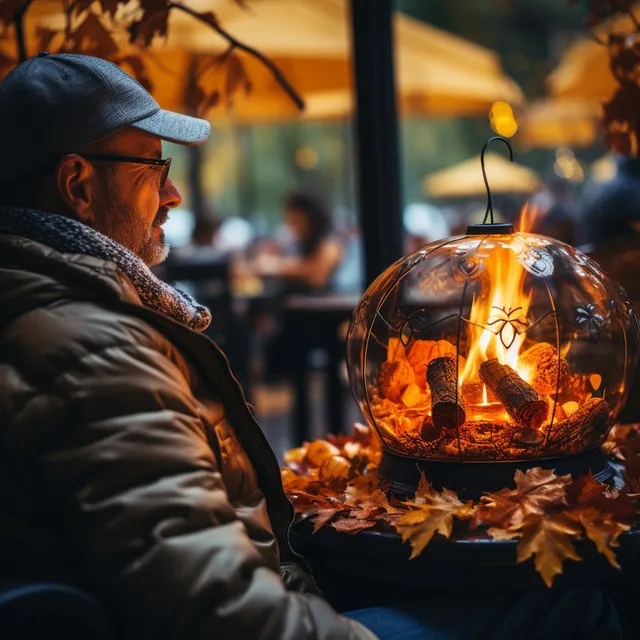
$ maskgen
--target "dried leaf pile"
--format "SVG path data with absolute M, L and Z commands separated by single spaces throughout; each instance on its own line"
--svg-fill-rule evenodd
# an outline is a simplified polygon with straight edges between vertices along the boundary
M 523 562 L 531 558 L 546 585 L 550 587 L 556 575 L 561 574 L 565 560 L 581 560 L 573 543 L 580 538 L 591 540 L 612 566 L 619 568 L 615 552 L 620 534 L 628 530 L 637 519 L 640 494 L 640 425 L 614 427 L 603 449 L 624 464 L 625 489 L 621 491 L 600 483 L 591 475 L 575 477 L 556 475 L 554 471 L 538 467 L 515 473 L 515 489 L 505 488 L 498 492 L 485 494 L 477 503 L 463 501 L 451 490 L 436 491 L 423 475 L 413 498 L 401 501 L 380 486 L 377 472 L 382 450 L 377 436 L 365 426 L 356 424 L 353 436 L 328 436 L 327 440 L 318 440 L 288 452 L 285 457 L 286 467 L 282 469 L 283 485 L 295 508 L 299 520 L 313 518 L 315 532 L 326 525 L 345 533 L 353 534 L 372 528 L 395 531 L 412 547 L 411 559 L 417 557 L 436 535 L 450 538 L 459 520 L 470 529 L 484 528 L 489 536 L 497 540 L 517 539 L 517 562 Z

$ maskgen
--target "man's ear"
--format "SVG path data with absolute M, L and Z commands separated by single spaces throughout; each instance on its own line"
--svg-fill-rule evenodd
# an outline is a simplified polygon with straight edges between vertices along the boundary
M 87 160 L 76 154 L 69 154 L 61 159 L 56 168 L 56 187 L 58 195 L 65 207 L 75 218 L 84 223 L 90 225 L 94 223 L 94 215 L 96 197 L 95 172 L 92 166 Z

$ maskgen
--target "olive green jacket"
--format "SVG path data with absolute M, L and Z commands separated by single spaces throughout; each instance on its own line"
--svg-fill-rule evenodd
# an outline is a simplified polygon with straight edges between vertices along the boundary
M 370 639 L 375 637 L 363 627 L 335 613 L 321 597 L 288 591 L 280 575 L 280 563 L 296 560 L 287 541 L 293 510 L 282 489 L 277 460 L 251 413 L 221 351 L 209 339 L 142 305 L 131 283 L 113 264 L 83 255 L 62 254 L 24 238 L 0 234 L 0 574 L 4 577 L 63 580 L 85 589 L 105 603 L 123 633 L 135 638 L 214 639 Z

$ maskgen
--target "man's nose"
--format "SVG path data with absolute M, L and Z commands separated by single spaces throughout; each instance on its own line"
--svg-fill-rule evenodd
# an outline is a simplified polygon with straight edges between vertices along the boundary
M 169 209 L 178 207 L 182 201 L 182 196 L 176 185 L 172 182 L 171 178 L 167 178 L 167 180 L 160 192 L 160 205 Z

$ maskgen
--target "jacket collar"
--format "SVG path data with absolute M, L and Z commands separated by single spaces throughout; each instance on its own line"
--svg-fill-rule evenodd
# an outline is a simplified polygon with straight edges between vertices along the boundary
M 119 271 L 126 275 L 144 305 L 154 309 L 199 332 L 207 328 L 211 318 L 209 310 L 198 303 L 186 293 L 172 287 L 155 276 L 139 257 L 125 247 L 103 234 L 76 220 L 55 214 L 26 208 L 8 207 L 0 207 L 0 234 L 7 234 L 24 238 L 40 243 L 65 255 L 82 255 L 113 263 Z

